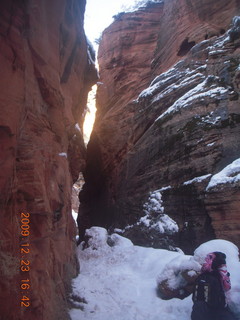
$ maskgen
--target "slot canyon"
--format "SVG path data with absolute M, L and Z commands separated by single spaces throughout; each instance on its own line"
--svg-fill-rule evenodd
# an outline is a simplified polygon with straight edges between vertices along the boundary
M 218 238 L 228 240 L 240 246 L 240 57 L 240 0 L 166 0 L 148 3 L 135 11 L 116 14 L 112 24 L 103 31 L 98 50 L 99 73 L 95 64 L 95 53 L 84 32 L 84 19 L 86 0 L 25 0 L 1 0 L 0 5 L 0 64 L 1 68 L 0 117 L 1 164 L 0 179 L 0 320 L 68 320 L 68 295 L 71 290 L 71 280 L 79 273 L 79 264 L 76 256 L 77 236 L 82 240 L 85 230 L 93 226 L 99 226 L 126 236 L 136 245 L 173 250 L 178 247 L 189 255 L 204 241 Z M 97 83 L 95 123 L 87 148 L 83 138 L 83 126 L 88 94 Z M 72 188 L 81 173 L 85 182 L 79 196 L 80 203 L 76 227 L 72 214 Z M 31 283 L 31 308 L 21 308 L 22 291 L 18 289 L 27 277 Z M 30 265 L 23 265 L 21 261 L 30 261 Z M 162 228 L 156 227 L 160 221 Z

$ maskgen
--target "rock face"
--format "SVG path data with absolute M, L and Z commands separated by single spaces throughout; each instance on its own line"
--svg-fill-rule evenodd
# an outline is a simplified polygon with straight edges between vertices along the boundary
M 231 0 L 227 2 L 223 0 L 216 1 L 212 0 L 172 0 L 168 1 L 164 1 L 164 12 L 161 18 L 161 23 L 160 27 L 163 31 L 159 36 L 154 57 L 152 64 L 153 72 L 153 76 L 157 75 L 161 72 L 166 70 L 173 65 L 176 61 L 181 60 L 194 45 L 205 39 L 224 34 L 229 25 L 231 18 L 239 12 L 239 0 Z
M 231 240 L 240 246 L 239 215 L 239 180 L 228 181 L 211 189 L 208 185 L 213 176 L 239 157 L 240 152 L 239 137 L 239 122 L 240 118 L 239 105 L 239 45 L 239 19 L 235 19 L 231 32 L 226 32 L 231 23 L 232 17 L 240 12 L 240 1 L 229 1 L 227 5 L 225 1 L 198 1 L 170 0 L 163 3 L 154 5 L 135 13 L 120 16 L 121 21 L 116 21 L 104 32 L 99 53 L 100 77 L 103 84 L 99 86 L 97 118 L 88 149 L 88 157 L 85 175 L 86 183 L 80 197 L 82 205 L 80 213 L 90 225 L 122 228 L 125 234 L 129 226 L 138 225 L 143 221 L 150 220 L 149 216 L 145 216 L 144 207 L 150 193 L 158 191 L 162 197 L 164 212 L 177 222 L 179 231 L 174 240 L 176 244 L 189 253 L 202 242 L 216 237 Z M 148 67 L 141 58 L 140 44 L 133 41 L 142 30 L 132 22 L 139 15 L 147 21 L 151 21 L 151 16 L 157 10 L 160 22 L 154 26 L 154 40 L 158 31 L 157 43 L 141 47 L 144 57 L 148 56 Z M 133 53 L 139 52 L 132 65 L 143 66 L 143 74 L 139 73 L 134 76 L 130 63 L 124 67 L 119 62 Z M 132 39 L 124 50 L 124 58 L 119 54 L 125 30 L 129 33 L 128 37 Z M 141 235 L 138 230 L 138 236 L 127 234 L 135 243 L 142 244 L 139 239 Z M 152 232 L 148 239 L 144 237 L 145 245 L 152 245 Z M 123 73 L 127 75 L 124 82 L 118 84 Z M 139 94 L 143 85 L 150 83 L 148 88 Z M 153 245 L 162 247 L 162 242 L 155 241 Z M 128 31 L 127 24 L 135 30 Z M 127 86 L 131 77 L 129 91 Z M 149 32 L 146 26 L 145 33 Z
M 1 245 L 0 262 L 0 301 L 0 318 L 10 320 L 29 319 L 68 319 L 66 294 L 72 277 L 76 274 L 78 266 L 75 257 L 75 227 L 71 214 L 71 190 L 73 182 L 84 168 L 86 152 L 80 129 L 88 91 L 96 80 L 96 70 L 88 56 L 90 54 L 83 29 L 83 18 L 85 7 L 85 0 L 37 1 L 0 1 L 0 64 L 1 68 L 0 119 L 1 161 L 0 184 L 0 241 Z M 21 301 L 27 306 L 21 307 Z M 29 221 L 24 216 L 30 215 Z M 22 285 L 27 283 L 31 286 Z
M 100 66 L 102 83 L 99 87 L 98 92 L 99 109 L 102 109 L 96 116 L 100 116 L 113 107 L 120 106 L 127 102 L 133 97 L 138 95 L 149 84 L 149 79 L 152 75 L 151 66 L 152 54 L 155 49 L 160 27 L 160 19 L 163 14 L 163 3 L 154 3 L 146 9 L 126 14 L 121 13 L 115 16 L 115 22 L 103 32 L 102 38 L 98 53 L 98 58 Z
M 168 70 L 173 64 L 182 59 L 195 44 L 200 42 L 205 39 L 224 34 L 230 23 L 233 16 L 239 12 L 239 0 L 231 0 L 226 4 L 225 0 L 216 1 L 214 0 L 204 0 L 200 1 L 192 0 L 170 0 L 150 4 L 145 8 L 141 8 L 135 12 L 123 14 L 121 13 L 115 16 L 115 22 L 103 32 L 98 54 L 100 69 L 101 84 L 98 89 L 98 112 L 97 117 L 103 115 L 111 109 L 120 106 L 134 98 L 148 85 L 150 81 L 162 72 Z

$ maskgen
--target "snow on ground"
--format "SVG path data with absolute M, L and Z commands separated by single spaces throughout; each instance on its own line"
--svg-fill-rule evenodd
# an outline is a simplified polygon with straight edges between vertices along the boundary
M 157 249 L 134 246 L 131 241 L 117 234 L 109 236 L 104 228 L 93 227 L 85 233 L 89 239 L 88 243 L 88 247 L 84 249 L 84 242 L 78 248 L 78 254 L 80 262 L 80 273 L 77 278 L 73 280 L 73 284 L 74 308 L 69 311 L 72 320 L 147 320 L 190 320 L 190 316 L 192 307 L 191 295 L 183 300 L 178 299 L 164 300 L 157 297 L 156 290 L 157 279 L 162 275 L 174 277 L 180 268 L 185 267 L 194 269 L 199 268 L 199 264 L 207 253 L 214 251 L 222 251 L 226 253 L 227 257 L 227 261 L 232 277 L 232 291 L 230 294 L 231 303 L 234 310 L 240 312 L 240 287 L 240 264 L 238 260 L 238 249 L 232 243 L 222 240 L 209 241 L 198 248 L 195 253 L 194 257 L 184 255 L 182 252 L 174 252 L 161 249 Z

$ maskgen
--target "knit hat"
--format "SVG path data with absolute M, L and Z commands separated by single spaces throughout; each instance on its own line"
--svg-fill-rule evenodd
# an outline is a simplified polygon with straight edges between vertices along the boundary
M 226 263 L 226 256 L 224 253 L 220 252 L 212 252 L 214 253 L 210 253 L 206 256 L 205 261 L 202 267 L 202 271 L 205 272 L 210 272 L 214 270 L 217 270 L 221 265 L 225 265 Z
M 214 252 L 215 258 L 213 260 L 212 264 L 212 268 L 213 270 L 217 270 L 221 265 L 225 265 L 226 263 L 226 255 L 224 253 L 220 252 Z

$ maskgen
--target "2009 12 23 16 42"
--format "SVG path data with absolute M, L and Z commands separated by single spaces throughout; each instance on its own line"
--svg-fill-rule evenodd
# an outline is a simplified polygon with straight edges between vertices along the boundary
M 30 250 L 30 213 L 25 213 L 21 212 L 20 217 L 20 229 L 21 227 L 20 236 L 20 278 L 21 276 L 20 282 L 20 286 L 21 294 L 20 303 L 21 307 L 29 308 L 30 304 L 29 291 L 31 286 L 30 283 L 30 279 L 29 275 L 30 271 L 30 262 L 29 258 Z

